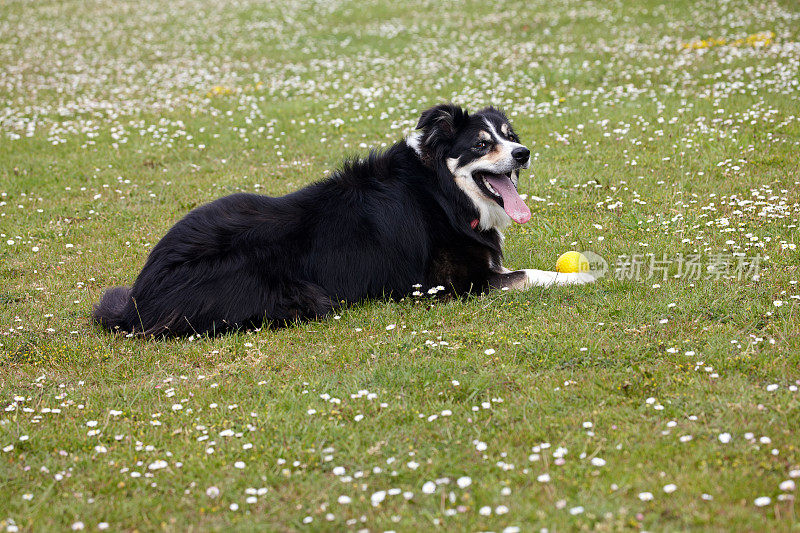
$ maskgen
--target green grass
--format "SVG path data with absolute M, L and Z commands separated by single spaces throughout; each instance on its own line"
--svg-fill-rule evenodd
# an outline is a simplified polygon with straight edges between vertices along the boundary
M 0 524 L 4 530 L 60 530 L 108 523 L 111 530 L 417 530 L 439 526 L 451 530 L 796 530 L 800 523 L 790 479 L 800 476 L 800 354 L 798 221 L 800 200 L 797 4 L 790 2 L 530 2 L 292 2 L 286 3 L 114 2 L 6 2 L 0 5 L 0 401 Z M 506 233 L 508 267 L 552 269 L 560 252 L 590 249 L 610 262 L 612 272 L 593 285 L 445 300 L 366 301 L 330 319 L 275 331 L 242 332 L 217 338 L 142 340 L 108 335 L 89 324 L 90 308 L 107 286 L 131 283 L 160 236 L 189 209 L 236 190 L 281 195 L 327 175 L 344 157 L 397 141 L 413 128 L 421 110 L 446 99 L 475 109 L 489 103 L 504 107 L 536 159 L 522 182 L 534 219 Z M 699 254 L 704 269 L 715 255 L 761 257 L 760 277 L 727 275 L 680 276 L 674 263 L 667 279 L 617 279 L 613 271 L 618 257 L 651 253 L 671 259 Z M 739 39 L 769 30 L 775 35 L 767 46 L 725 46 L 686 51 L 681 45 L 705 38 Z

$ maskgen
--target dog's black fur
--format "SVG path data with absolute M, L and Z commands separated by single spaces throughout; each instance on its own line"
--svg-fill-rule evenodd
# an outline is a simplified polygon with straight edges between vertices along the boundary
M 349 161 L 330 178 L 279 198 L 242 193 L 224 197 L 194 210 L 172 227 L 154 248 L 133 286 L 108 289 L 94 310 L 93 319 L 109 330 L 149 335 L 215 334 L 232 328 L 284 324 L 323 317 L 339 306 L 371 298 L 402 297 L 414 290 L 413 285 L 422 283 L 421 291 L 443 285 L 449 293 L 461 294 L 497 285 L 502 262 L 502 237 L 496 229 L 473 229 L 478 212 L 474 203 L 456 185 L 445 159 L 462 155 L 467 129 L 480 127 L 476 119 L 508 120 L 498 111 L 490 107 L 472 115 L 452 104 L 444 104 L 425 111 L 419 120 L 420 146 L 415 149 L 403 140 L 382 152 L 372 152 L 366 159 Z

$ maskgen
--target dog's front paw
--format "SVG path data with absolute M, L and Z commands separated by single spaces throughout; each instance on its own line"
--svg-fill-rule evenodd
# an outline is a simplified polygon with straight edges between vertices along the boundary
M 595 282 L 597 278 L 591 273 L 587 272 L 579 272 L 581 273 L 563 274 L 560 275 L 574 276 L 574 279 L 565 283 L 567 284 L 586 284 Z
M 547 287 L 555 285 L 585 284 L 594 282 L 597 279 L 592 274 L 587 272 L 571 273 L 561 273 L 553 271 L 548 271 L 529 269 L 524 270 L 526 277 L 526 287 L 538 286 Z

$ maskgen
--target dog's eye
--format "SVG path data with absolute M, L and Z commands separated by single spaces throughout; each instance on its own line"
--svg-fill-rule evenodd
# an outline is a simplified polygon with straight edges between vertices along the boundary
M 512 135 L 509 136 L 509 140 L 516 143 L 519 143 L 519 137 L 516 137 L 518 136 L 512 134 Z
M 479 141 L 474 145 L 475 150 L 476 149 L 481 150 L 485 149 L 488 145 L 488 142 L 483 140 Z

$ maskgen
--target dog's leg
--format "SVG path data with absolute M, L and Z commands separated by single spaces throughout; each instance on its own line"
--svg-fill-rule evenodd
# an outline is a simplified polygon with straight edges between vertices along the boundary
M 555 285 L 583 284 L 595 282 L 595 277 L 586 272 L 576 273 L 562 273 L 551 271 L 528 269 L 523 270 L 502 272 L 497 273 L 492 276 L 489 281 L 490 287 L 497 289 L 507 289 L 524 290 L 534 286 L 549 287 Z
M 596 278 L 589 272 L 567 273 L 562 273 L 551 271 L 547 271 L 531 269 L 525 269 L 520 272 L 525 272 L 527 285 L 526 288 L 534 286 L 542 286 L 546 287 L 554 285 L 561 285 L 584 284 L 595 282 Z

